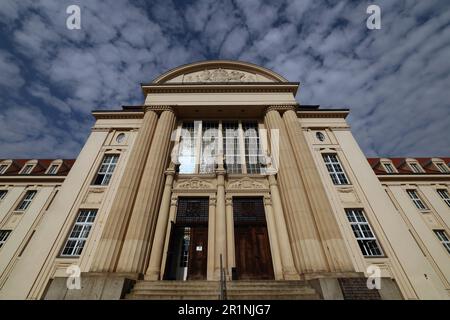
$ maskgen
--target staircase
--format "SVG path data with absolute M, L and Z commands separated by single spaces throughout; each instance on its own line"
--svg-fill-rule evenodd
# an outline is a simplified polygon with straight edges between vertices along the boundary
M 139 300 L 143 299 L 158 300 L 218 300 L 220 296 L 220 287 L 219 282 L 215 281 L 147 281 L 143 280 L 137 282 L 129 294 L 125 295 L 125 299 L 130 299 Z M 313 288 L 302 281 L 231 281 L 226 283 L 228 300 L 303 300 L 320 299 L 319 295 Z

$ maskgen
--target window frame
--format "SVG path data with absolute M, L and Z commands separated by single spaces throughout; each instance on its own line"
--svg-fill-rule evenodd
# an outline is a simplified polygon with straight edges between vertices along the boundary
M 21 175 L 30 175 L 34 169 L 36 165 L 37 164 L 26 163 L 22 168 L 19 173 Z M 25 172 L 27 168 L 30 168 L 28 172 Z
M 446 162 L 435 162 L 435 165 L 438 170 L 442 173 L 450 173 L 450 169 L 448 167 L 445 163 Z
M 0 202 L 5 199 L 9 191 L 8 189 L 0 189 Z
M 46 172 L 46 175 L 56 175 L 58 172 L 61 166 L 61 164 L 58 164 L 52 163 L 48 168 Z M 56 168 L 55 172 L 51 172 L 54 167 Z
M 325 164 L 326 169 L 334 185 L 338 186 L 343 185 L 351 185 L 350 179 L 349 179 L 337 153 L 322 153 L 322 157 Z M 330 157 L 335 157 L 336 161 L 334 162 L 330 160 L 329 163 L 326 158 L 330 159 Z M 336 170 L 336 166 L 340 167 L 340 172 Z M 330 171 L 330 168 L 332 168 L 332 171 Z
M 7 171 L 10 165 L 11 164 L 1 163 L 0 164 L 0 175 L 4 175 Z
M 393 164 L 388 162 L 384 162 L 383 165 L 386 172 L 387 173 L 389 174 L 396 173 L 396 169 L 395 171 Z M 389 168 L 391 169 L 388 169 Z
M 417 209 L 421 211 L 428 211 L 430 210 L 428 205 L 425 202 L 419 193 L 417 189 L 406 189 L 406 191 L 409 197 L 412 201 Z
M 450 195 L 447 189 L 436 189 L 436 190 L 438 194 L 447 205 L 449 208 L 450 206 Z
M 28 209 L 32 202 L 35 198 L 38 191 L 36 190 L 27 190 L 16 207 L 14 211 L 19 212 L 24 212 Z M 30 199 L 29 196 L 29 195 L 32 195 Z M 21 207 L 25 206 L 24 207 L 24 208 Z
M 105 187 L 108 186 L 112 179 L 112 177 L 117 166 L 119 160 L 120 154 L 118 153 L 105 153 L 102 158 L 101 162 L 96 171 L 95 177 L 92 181 L 91 185 L 94 186 L 101 186 Z M 100 183 L 96 182 L 99 178 L 101 174 L 102 176 Z M 112 157 L 110 161 L 106 162 L 107 157 Z M 104 171 L 103 169 L 106 165 L 106 169 Z M 113 159 L 115 159 L 115 162 L 112 162 Z M 109 171 L 111 168 L 112 167 L 112 171 Z
M 64 258 L 79 258 L 83 252 L 92 230 L 98 213 L 98 209 L 79 209 L 76 217 L 68 234 L 60 252 L 59 257 Z M 85 217 L 84 221 L 78 221 L 83 218 L 82 213 L 88 213 Z M 73 240 L 75 242 L 73 247 L 69 247 L 69 243 Z M 64 253 L 66 250 L 70 250 L 70 254 Z M 74 233 L 79 235 L 73 236 Z M 91 221 L 88 220 L 92 217 Z
M 409 162 L 408 164 L 410 168 L 413 173 L 423 173 L 423 170 L 420 164 L 416 162 Z
M 450 255 L 450 238 L 446 230 L 442 229 L 435 229 L 433 230 L 438 239 L 443 246 Z
M 5 229 L 1 229 L 0 232 L 0 251 L 1 249 L 8 239 L 12 231 L 13 230 Z
M 362 255 L 366 258 L 376 258 L 385 257 L 384 251 L 371 225 L 363 208 L 345 208 L 346 217 L 352 231 L 354 237 L 357 242 L 360 249 Z M 372 251 L 378 251 L 378 253 L 373 253 Z M 365 235 L 369 233 L 369 236 Z

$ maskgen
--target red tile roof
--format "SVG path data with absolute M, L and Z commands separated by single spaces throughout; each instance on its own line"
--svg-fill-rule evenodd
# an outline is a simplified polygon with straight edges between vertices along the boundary
M 400 158 L 396 157 L 394 158 L 366 158 L 374 171 L 378 175 L 384 175 L 389 174 L 381 164 L 381 160 L 385 159 L 390 160 L 393 166 L 397 169 L 398 173 L 390 173 L 394 175 L 397 174 L 444 174 L 433 164 L 432 159 L 439 159 L 443 161 L 448 167 L 450 163 L 450 157 L 432 157 L 434 158 L 426 157 L 420 157 L 412 158 L 414 157 Z M 407 165 L 407 159 L 415 160 L 418 162 L 425 172 L 417 173 L 413 172 L 411 168 Z M 450 167 L 449 170 L 450 173 Z
M 66 176 L 72 167 L 76 159 L 0 159 L 0 162 L 5 161 L 11 160 L 12 162 L 5 173 L 0 176 L 13 176 L 18 175 L 24 166 L 28 161 L 37 161 L 37 163 L 30 174 L 27 174 L 27 176 L 41 176 L 46 175 L 45 173 L 52 163 L 53 161 L 58 160 L 62 160 L 62 164 L 58 170 L 58 172 L 51 176 Z

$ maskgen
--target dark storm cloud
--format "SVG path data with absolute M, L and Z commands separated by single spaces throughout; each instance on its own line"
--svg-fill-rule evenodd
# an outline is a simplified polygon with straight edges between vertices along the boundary
M 382 11 L 382 30 L 369 31 L 366 27 L 366 9 L 370 2 L 358 1 L 258 1 L 162 1 L 158 2 L 132 1 L 3 1 L 0 5 L 0 30 L 3 41 L 0 47 L 0 124 L 3 133 L 0 137 L 0 157 L 75 157 L 86 137 L 92 124 L 90 110 L 118 108 L 121 104 L 140 104 L 143 100 L 138 83 L 149 81 L 160 73 L 178 65 L 204 59 L 239 59 L 263 65 L 294 81 L 301 81 L 301 89 L 297 97 L 300 103 L 351 108 L 350 122 L 354 135 L 367 155 L 404 156 L 440 156 L 449 154 L 450 116 L 450 3 L 446 1 L 376 1 Z M 81 8 L 82 30 L 67 30 L 66 25 L 66 7 L 77 3 Z

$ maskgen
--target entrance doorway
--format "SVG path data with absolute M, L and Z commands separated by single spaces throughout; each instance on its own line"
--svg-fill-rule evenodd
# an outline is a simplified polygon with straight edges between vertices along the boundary
M 267 229 L 267 225 L 265 217 L 264 206 L 262 197 L 233 197 L 233 210 L 235 237 L 236 267 L 237 280 L 273 280 L 274 276 L 270 246 Z
M 170 238 L 166 265 L 164 277 L 165 280 L 202 280 L 206 279 L 207 267 L 208 220 L 208 198 L 194 198 L 180 197 L 178 200 L 178 206 L 176 220 L 171 226 Z

